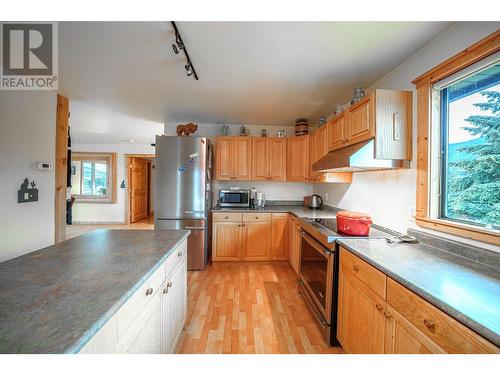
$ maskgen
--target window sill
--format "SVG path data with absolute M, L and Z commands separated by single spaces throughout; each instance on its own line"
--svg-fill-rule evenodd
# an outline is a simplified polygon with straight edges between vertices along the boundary
M 457 223 L 441 219 L 419 218 L 417 217 L 415 221 L 418 226 L 435 230 L 475 240 L 496 245 L 500 245 L 500 235 L 498 232 L 490 231 L 471 225 Z
M 87 203 L 94 204 L 112 204 L 117 203 L 109 199 L 104 200 L 102 199 L 77 199 L 73 202 L 76 204 L 89 204 Z

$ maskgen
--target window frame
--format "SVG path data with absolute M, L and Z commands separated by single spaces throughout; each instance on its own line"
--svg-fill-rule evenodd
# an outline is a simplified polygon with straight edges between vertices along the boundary
M 116 203 L 116 153 L 103 153 L 81 152 L 74 152 L 72 155 L 72 162 L 77 161 L 81 162 L 81 166 L 85 162 L 105 161 L 107 166 L 107 192 L 110 192 L 103 196 L 95 195 L 71 194 L 75 199 L 75 203 L 98 203 L 111 204 Z M 83 167 L 80 170 L 80 184 L 83 184 Z
M 500 232 L 496 230 L 490 230 L 474 225 L 441 218 L 439 214 L 442 196 L 440 189 L 442 158 L 441 152 L 442 148 L 440 98 L 437 94 L 438 90 L 433 88 L 433 84 L 495 53 L 500 51 L 500 30 L 490 35 L 435 67 L 412 81 L 417 91 L 417 175 L 416 198 L 416 214 L 415 221 L 418 226 L 464 237 L 471 239 L 493 244 L 500 245 Z

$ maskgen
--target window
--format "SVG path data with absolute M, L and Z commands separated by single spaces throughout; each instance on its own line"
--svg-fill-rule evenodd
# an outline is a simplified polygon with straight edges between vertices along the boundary
M 500 63 L 496 62 L 480 71 L 462 78 L 444 87 L 439 90 L 441 121 L 441 186 L 440 217 L 446 219 L 500 230 Z
M 71 194 L 76 197 L 76 202 L 92 202 L 115 203 L 115 183 L 114 179 L 115 163 L 115 154 L 74 153 L 72 157 L 71 168 Z
M 493 244 L 500 245 L 500 41 L 500 32 L 497 31 L 440 64 L 412 81 L 417 87 L 417 154 L 416 225 Z

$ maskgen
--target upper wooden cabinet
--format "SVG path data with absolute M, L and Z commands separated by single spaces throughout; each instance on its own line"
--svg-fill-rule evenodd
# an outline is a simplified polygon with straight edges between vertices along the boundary
M 264 137 L 254 137 L 252 140 L 252 180 L 259 180 L 282 181 L 286 181 L 286 138 Z
M 328 150 L 333 151 L 351 145 L 375 138 L 375 157 L 382 159 L 398 159 L 411 160 L 412 110 L 412 93 L 408 91 L 384 90 L 378 89 L 328 122 Z
M 287 160 L 286 165 L 287 173 L 286 180 L 289 181 L 308 182 L 309 180 L 310 167 L 309 158 L 309 144 L 310 136 L 308 135 L 303 136 L 291 137 L 287 138 Z
M 252 142 L 250 137 L 217 137 L 216 144 L 216 154 L 215 177 L 218 180 L 251 180 L 252 176 L 251 169 L 251 162 Z

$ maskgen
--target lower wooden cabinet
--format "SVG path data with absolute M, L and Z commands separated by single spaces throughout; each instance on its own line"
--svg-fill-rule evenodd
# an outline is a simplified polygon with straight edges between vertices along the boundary
M 360 354 L 390 353 L 396 354 L 439 353 L 500 353 L 500 349 L 475 333 L 453 318 L 421 298 L 414 293 L 341 247 L 340 252 L 339 283 L 338 303 L 339 303 L 337 328 L 339 341 L 346 352 Z
M 241 238 L 242 246 L 242 260 L 247 261 L 263 261 L 270 260 L 271 244 L 271 223 L 267 222 L 244 222 L 242 225 L 242 234 Z
M 213 221 L 212 245 L 213 251 L 212 257 L 213 261 L 236 261 L 241 260 L 241 242 L 242 222 L 219 222 Z
M 300 255 L 301 235 L 300 233 L 301 227 L 298 221 L 295 217 L 291 216 L 289 223 L 289 234 L 290 232 L 289 239 L 290 244 L 289 247 L 290 250 L 289 255 L 289 260 L 292 267 L 298 276 L 300 269 Z
M 339 303 L 338 320 L 338 338 L 345 350 L 350 353 L 365 354 L 377 354 L 384 353 L 386 326 L 386 320 L 383 310 L 384 304 L 383 300 L 349 273 L 341 265 L 339 275 L 339 292 L 338 299 Z
M 212 249 L 212 257 L 213 261 L 251 261 L 288 260 L 288 228 L 287 226 L 289 214 L 285 213 L 266 213 L 259 212 L 238 214 L 236 213 L 217 212 L 213 214 Z
M 183 329 L 187 315 L 187 240 L 185 240 L 172 253 L 167 259 L 144 283 L 147 289 L 139 288 L 128 300 L 84 346 L 78 353 L 85 354 L 110 354 L 114 353 L 135 354 L 146 354 L 169 353 L 174 351 Z M 157 280 L 162 277 L 163 272 L 161 284 L 157 284 Z

